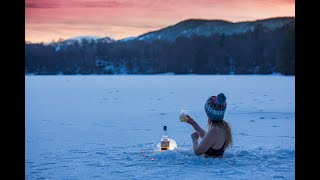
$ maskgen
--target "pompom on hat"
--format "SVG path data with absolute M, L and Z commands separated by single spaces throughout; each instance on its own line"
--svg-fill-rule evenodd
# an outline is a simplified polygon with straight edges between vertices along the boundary
M 222 93 L 220 93 L 216 96 L 212 96 L 208 98 L 205 104 L 204 108 L 206 113 L 208 117 L 209 118 L 213 121 L 221 121 L 223 120 L 227 105 L 226 100 L 226 96 Z

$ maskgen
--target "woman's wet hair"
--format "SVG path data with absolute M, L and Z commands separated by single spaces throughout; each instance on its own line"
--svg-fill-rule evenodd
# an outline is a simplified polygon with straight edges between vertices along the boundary
M 208 121 L 208 127 L 216 126 L 222 128 L 224 130 L 225 134 L 225 149 L 226 149 L 230 146 L 231 146 L 233 142 L 231 128 L 229 124 L 229 123 L 224 120 L 220 121 L 214 121 L 209 118 Z

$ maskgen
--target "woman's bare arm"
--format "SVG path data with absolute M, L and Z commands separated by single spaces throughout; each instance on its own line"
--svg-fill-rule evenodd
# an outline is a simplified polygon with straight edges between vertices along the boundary
M 198 140 L 196 135 L 192 134 L 193 146 L 194 153 L 197 155 L 201 155 L 205 153 L 212 145 L 216 140 L 216 132 L 211 129 L 211 130 L 208 131 L 202 141 L 198 145 Z
M 205 137 L 206 131 L 203 130 L 193 119 L 193 117 L 192 119 L 189 115 L 188 118 L 187 123 L 192 125 L 192 126 L 196 132 L 198 132 L 201 138 L 203 139 L 204 135 Z

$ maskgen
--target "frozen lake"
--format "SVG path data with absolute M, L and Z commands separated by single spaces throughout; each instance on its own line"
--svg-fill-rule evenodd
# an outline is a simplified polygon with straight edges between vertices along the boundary
M 267 75 L 133 75 L 115 75 L 113 76 L 25 76 L 25 116 L 26 150 L 25 155 L 26 179 L 180 179 L 295 179 L 295 76 Z M 225 118 L 231 125 L 234 142 L 233 146 L 225 152 L 224 158 L 220 159 L 205 158 L 194 155 L 192 148 L 192 141 L 190 136 L 193 131 L 192 127 L 185 123 L 180 122 L 178 117 L 181 109 L 188 109 L 192 117 L 198 122 L 200 126 L 206 129 L 207 118 L 204 109 L 204 104 L 209 96 L 216 95 L 222 91 L 227 97 L 227 107 Z M 157 146 L 162 135 L 162 129 L 165 124 L 168 128 L 168 135 L 177 142 L 178 150 L 159 152 Z

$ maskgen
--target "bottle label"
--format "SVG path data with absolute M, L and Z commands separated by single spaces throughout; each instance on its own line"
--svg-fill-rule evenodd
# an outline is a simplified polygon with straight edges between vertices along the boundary
M 167 141 L 161 141 L 161 150 L 167 150 L 169 147 L 169 143 L 171 142 Z

